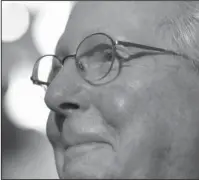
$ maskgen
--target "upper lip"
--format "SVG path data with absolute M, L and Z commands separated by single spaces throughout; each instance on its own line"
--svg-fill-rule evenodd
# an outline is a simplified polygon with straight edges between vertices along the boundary
M 115 133 L 111 131 L 104 126 L 105 125 L 93 127 L 95 129 L 93 129 L 90 127 L 85 126 L 85 127 L 86 128 L 82 129 L 81 125 L 76 125 L 72 124 L 76 121 L 73 121 L 74 117 L 69 116 L 66 122 L 65 123 L 63 129 L 60 135 L 60 138 L 62 146 L 64 149 L 68 149 L 69 147 L 74 146 L 86 144 L 91 143 L 103 143 L 107 144 L 111 146 L 113 150 L 117 147 L 114 147 L 117 145 L 116 142 L 117 139 L 115 139 L 117 134 L 113 134 Z M 82 114 L 78 115 L 75 118 L 77 118 Z M 81 117 L 82 119 L 84 118 L 82 117 Z

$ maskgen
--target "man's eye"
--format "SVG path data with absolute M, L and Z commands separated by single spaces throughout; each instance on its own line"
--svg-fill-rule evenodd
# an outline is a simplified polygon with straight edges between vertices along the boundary
M 82 64 L 84 63 L 78 62 L 77 67 L 78 65 L 79 70 L 83 72 L 85 71 L 85 66 Z
M 106 49 L 108 50 L 105 50 L 103 54 L 104 54 L 103 59 L 105 62 L 108 62 L 113 60 L 113 54 L 111 49 Z

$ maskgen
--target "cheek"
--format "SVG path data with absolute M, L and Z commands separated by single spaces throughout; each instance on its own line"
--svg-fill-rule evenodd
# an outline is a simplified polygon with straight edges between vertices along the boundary
M 108 88 L 103 91 L 98 97 L 99 98 L 97 102 L 98 102 L 98 108 L 102 115 L 105 120 L 109 123 L 115 126 L 119 127 L 123 127 L 127 122 L 132 121 L 133 112 L 135 108 L 135 99 L 132 91 L 130 91 L 127 89 L 122 87 L 121 85 L 119 86 L 114 85 L 114 86 Z

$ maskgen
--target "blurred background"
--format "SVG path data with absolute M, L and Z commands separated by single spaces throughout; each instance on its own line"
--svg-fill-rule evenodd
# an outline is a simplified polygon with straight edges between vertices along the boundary
M 40 179 L 44 178 L 49 179 L 58 178 L 54 161 L 54 157 L 52 148 L 46 137 L 45 127 L 49 111 L 45 105 L 43 100 L 44 96 L 44 90 L 40 87 L 34 86 L 30 80 L 33 66 L 38 57 L 45 54 L 53 54 L 58 40 L 64 30 L 66 24 L 74 2 L 70 1 L 2 1 L 2 90 L 2 131 L 1 135 L 2 143 L 2 179 L 30 179 L 28 178 Z

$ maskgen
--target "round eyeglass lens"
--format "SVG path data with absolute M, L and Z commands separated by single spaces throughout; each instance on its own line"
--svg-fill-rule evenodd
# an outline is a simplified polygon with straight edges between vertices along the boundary
M 80 44 L 77 49 L 76 56 L 76 65 L 79 72 L 83 78 L 89 81 L 98 81 L 102 79 L 108 74 L 112 67 L 114 59 L 114 46 L 113 42 L 111 38 L 104 34 L 94 34 L 85 38 Z
M 37 61 L 36 66 L 37 66 L 33 74 L 33 78 L 41 82 L 45 82 L 49 84 L 51 83 L 54 78 L 60 70 L 62 66 L 61 62 L 56 56 L 52 55 L 46 55 L 42 57 Z

